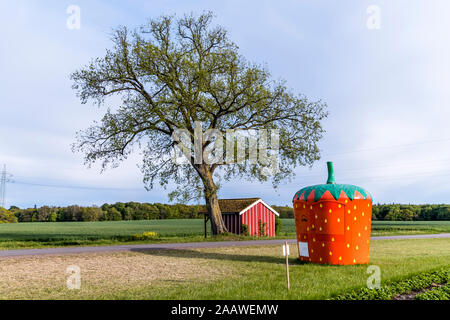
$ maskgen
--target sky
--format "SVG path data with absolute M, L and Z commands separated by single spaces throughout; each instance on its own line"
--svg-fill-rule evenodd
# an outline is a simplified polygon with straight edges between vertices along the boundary
M 91 59 L 102 56 L 111 45 L 110 36 L 112 29 L 121 26 L 136 28 L 153 18 L 166 14 L 200 13 L 210 9 L 216 16 L 214 22 L 225 27 L 243 55 L 250 61 L 267 65 L 275 79 L 285 79 L 289 88 L 314 100 L 320 99 L 328 105 L 329 116 L 323 123 L 325 134 L 319 145 L 322 158 L 311 167 L 295 168 L 296 177 L 274 190 L 271 185 L 235 180 L 224 184 L 219 194 L 220 198 L 261 197 L 270 204 L 289 205 L 295 192 L 308 185 L 325 183 L 327 178 L 326 161 L 334 161 L 336 182 L 359 185 L 371 193 L 375 203 L 449 203 L 450 189 L 448 163 L 450 159 L 450 43 L 448 39 L 450 2 L 444 0 L 330 1 L 283 0 L 209 1 L 103 1 L 19 0 L 0 2 L 0 96 L 0 164 L 5 164 L 14 181 L 6 186 L 6 206 L 28 207 L 45 205 L 60 206 L 75 204 L 86 205 L 132 201 L 168 203 L 167 190 L 157 188 L 145 191 L 138 165 L 143 157 L 138 152 L 115 168 L 102 172 L 97 164 L 88 169 L 83 162 L 83 155 L 71 152 L 71 144 L 75 142 L 76 132 L 86 128 L 103 115 L 107 107 L 100 108 L 91 103 L 82 105 L 71 88 L 70 73 L 86 65 Z M 80 7 L 80 29 L 67 28 L 68 8 L 71 4 Z

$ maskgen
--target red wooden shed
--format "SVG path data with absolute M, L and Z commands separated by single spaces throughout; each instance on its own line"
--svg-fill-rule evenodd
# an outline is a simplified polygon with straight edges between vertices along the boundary
M 219 199 L 219 206 L 221 210 L 223 219 L 227 229 L 231 233 L 242 234 L 243 229 L 243 225 L 246 225 L 248 230 L 248 235 L 253 236 L 262 236 L 275 237 L 275 217 L 280 215 L 276 211 L 267 204 L 260 198 L 242 198 L 240 199 Z M 208 212 L 199 212 L 205 215 L 205 238 L 206 236 L 206 224 L 209 219 Z M 264 234 L 260 234 L 260 224 L 264 229 Z

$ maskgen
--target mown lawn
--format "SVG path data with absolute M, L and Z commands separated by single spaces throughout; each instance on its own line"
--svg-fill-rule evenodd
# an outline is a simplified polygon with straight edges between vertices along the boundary
M 55 246 L 100 245 L 110 245 L 137 242 L 131 239 L 133 235 L 151 231 L 158 232 L 159 238 L 145 241 L 146 243 L 157 242 L 182 242 L 205 241 L 203 234 L 203 220 L 198 219 L 194 220 L 185 219 L 183 220 L 161 220 L 139 221 L 97 222 L 72 222 L 36 223 L 0 224 L 0 249 L 35 248 Z M 414 222 L 396 222 L 374 221 L 372 227 L 372 236 L 383 235 L 418 234 L 450 232 L 450 221 Z M 295 238 L 295 225 L 293 219 L 282 219 L 282 230 L 278 238 Z M 226 240 L 230 238 L 215 239 L 208 237 L 207 241 L 218 240 Z
M 11 258 L 1 260 L 0 276 L 3 280 L 0 284 L 0 298 L 7 299 L 328 299 L 349 291 L 364 288 L 368 277 L 366 265 L 344 266 L 330 266 L 299 263 L 293 255 L 290 259 L 291 291 L 286 290 L 285 265 L 280 246 L 258 246 L 256 247 L 230 247 L 210 249 L 170 250 L 138 250 L 131 252 Z M 379 240 L 371 242 L 371 258 L 370 265 L 380 266 L 382 285 L 408 278 L 413 275 L 432 270 L 450 268 L 450 239 L 417 239 L 415 240 Z M 68 290 L 66 286 L 67 277 L 66 268 L 71 265 L 78 265 L 81 271 L 81 290 Z

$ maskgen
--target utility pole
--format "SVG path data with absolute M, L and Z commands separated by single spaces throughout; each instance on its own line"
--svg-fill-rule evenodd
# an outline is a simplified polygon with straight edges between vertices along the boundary
M 7 172 L 6 169 L 6 165 L 4 165 L 3 168 L 1 175 L 0 190 L 0 207 L 1 207 L 5 208 L 6 202 L 5 204 L 6 194 L 6 185 L 8 182 L 12 182 L 13 181 L 9 178 L 13 176 Z

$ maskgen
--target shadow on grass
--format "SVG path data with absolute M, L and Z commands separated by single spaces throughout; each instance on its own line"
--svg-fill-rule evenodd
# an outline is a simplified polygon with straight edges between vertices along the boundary
M 224 261 L 247 262 L 256 263 L 254 262 L 267 263 L 281 265 L 285 266 L 285 257 L 280 255 L 279 257 L 275 256 L 249 255 L 232 254 L 208 252 L 184 249 L 153 248 L 155 249 L 129 249 L 133 252 L 163 257 L 189 258 L 196 259 L 204 259 Z M 289 259 L 289 266 L 299 266 L 308 265 L 320 268 L 327 268 L 329 267 L 342 268 L 343 266 L 332 265 L 328 264 L 317 264 L 306 261 L 301 261 L 292 254 Z M 349 267 L 354 267 L 353 265 Z
M 281 256 L 280 257 L 272 256 L 251 255 L 229 254 L 225 253 L 203 252 L 198 251 L 194 250 L 178 249 L 131 249 L 132 252 L 136 252 L 155 256 L 183 258 L 202 259 L 225 261 L 250 262 L 256 262 L 278 264 L 285 264 L 285 258 Z M 289 259 L 290 264 L 294 264 L 299 265 L 304 263 L 299 261 L 297 260 Z

